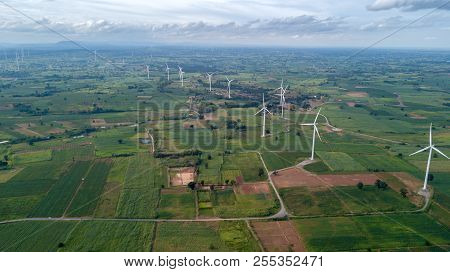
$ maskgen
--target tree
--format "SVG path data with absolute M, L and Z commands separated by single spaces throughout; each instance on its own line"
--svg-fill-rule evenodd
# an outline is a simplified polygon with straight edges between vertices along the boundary
M 259 168 L 259 173 L 258 174 L 261 178 L 264 174 L 264 170 L 261 168 Z
M 226 181 L 225 179 L 225 184 L 228 185 L 230 181 L 227 179 Z
M 119 144 L 123 144 L 123 140 L 121 139 L 119 139 L 118 142 Z
M 209 154 L 207 158 L 209 159 L 207 160 L 211 160 L 212 158 L 213 157 Z
M 192 189 L 190 190 L 195 190 L 196 186 L 196 182 L 192 182 L 194 181 L 190 182 L 189 182 L 187 186 L 188 186 L 188 188 Z
M 408 191 L 406 188 L 402 188 L 400 191 L 400 193 L 405 199 L 407 197 Z
M 430 173 L 428 176 L 428 181 L 432 181 L 434 179 L 434 175 Z
M 361 190 L 363 189 L 364 185 L 362 182 L 358 182 L 357 184 L 357 188 Z
M 379 189 L 387 190 L 386 189 L 388 188 L 388 184 L 385 182 L 381 180 L 377 179 L 375 183 L 375 186 Z

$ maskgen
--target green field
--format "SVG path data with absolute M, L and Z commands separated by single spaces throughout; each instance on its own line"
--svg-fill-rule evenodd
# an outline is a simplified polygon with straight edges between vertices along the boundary
M 448 229 L 432 220 L 429 216 L 422 214 L 406 214 L 404 215 L 399 215 L 344 217 L 316 218 L 294 220 L 300 233 L 304 240 L 309 251 L 437 251 L 449 251 L 449 246 L 448 241 L 450 233 Z
M 225 170 L 240 170 L 243 176 L 245 182 L 262 181 L 267 180 L 267 174 L 264 170 L 264 167 L 257 153 L 240 153 L 236 154 L 229 155 L 224 157 L 224 163 L 222 169 Z M 262 175 L 259 174 L 262 173 Z
M 317 152 L 318 155 L 323 161 L 330 169 L 330 170 L 340 172 L 349 172 L 364 171 L 367 169 L 347 154 L 346 153 L 338 152 Z
M 146 222 L 103 222 L 94 221 L 90 222 L 79 222 L 69 236 L 64 242 L 64 246 L 58 249 L 61 251 L 89 252 L 96 251 L 106 252 L 121 251 L 130 251 L 134 252 L 139 251 L 150 251 L 151 247 L 153 233 L 155 224 Z
M 81 161 L 73 164 L 66 174 L 61 177 L 50 190 L 47 194 L 41 201 L 31 215 L 37 217 L 42 216 L 46 216 L 55 217 L 62 216 L 65 212 L 76 193 L 82 181 L 86 176 L 91 166 L 91 161 Z
M 158 218 L 165 218 L 170 219 L 175 218 L 184 219 L 195 218 L 195 198 L 193 192 L 185 191 L 171 191 L 166 190 L 161 194 L 161 198 L 158 209 Z
M 391 189 L 381 190 L 371 185 L 366 185 L 362 190 L 352 186 L 341 186 L 330 188 L 324 188 L 320 190 L 316 189 L 312 190 L 305 187 L 297 187 L 281 189 L 280 193 L 289 211 L 294 215 L 339 215 L 353 213 L 357 213 L 399 211 L 410 211 L 418 208 L 407 200 L 407 198 L 403 198 L 399 193 Z
M 293 166 L 299 163 L 304 160 L 308 157 L 308 154 L 303 152 L 290 152 L 284 151 L 286 152 L 262 152 L 262 156 L 267 167 L 269 171 L 273 171 L 279 169 L 281 169 Z
M 91 168 L 78 189 L 76 194 L 70 204 L 67 210 L 66 215 L 74 217 L 88 216 L 93 215 L 96 208 L 105 184 L 108 176 L 109 170 L 111 166 L 111 160 L 99 160 L 94 162 Z
M 176 251 L 216 251 L 220 252 L 227 251 L 260 251 L 257 244 L 244 222 L 223 222 L 219 223 L 215 222 L 208 223 L 192 222 L 179 223 L 173 222 L 170 223 L 158 223 L 157 228 L 156 239 L 154 245 L 154 251 L 167 251 L 171 252 Z

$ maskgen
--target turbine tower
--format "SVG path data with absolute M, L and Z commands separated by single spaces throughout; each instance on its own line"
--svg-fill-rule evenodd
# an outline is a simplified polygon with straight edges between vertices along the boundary
M 262 133 L 261 137 L 265 137 L 266 135 L 266 128 L 265 130 L 266 124 L 266 113 L 272 114 L 266 107 L 265 105 L 264 94 L 263 92 L 263 99 L 262 108 L 256 113 L 254 114 L 256 115 L 262 112 L 263 113 L 262 117 L 263 123 L 262 129 Z
M 227 84 L 228 88 L 228 99 L 231 99 L 231 82 L 235 80 L 230 80 L 227 76 L 226 78 L 228 82 Z
M 182 71 L 182 67 L 178 66 L 179 70 L 179 75 L 181 83 L 181 86 L 184 87 L 184 72 Z
M 279 88 L 275 89 L 275 91 L 280 90 L 280 93 L 275 95 L 280 96 L 280 101 L 281 113 L 281 117 L 284 118 L 284 112 L 285 98 L 285 94 L 287 90 L 287 86 L 285 89 L 283 86 L 284 79 L 283 81 L 283 78 L 281 84 Z
M 170 81 L 170 69 L 167 63 L 166 64 L 166 68 L 167 76 L 167 80 Z
M 209 90 L 211 93 L 212 89 L 212 76 L 214 73 L 209 74 L 211 73 L 206 73 L 208 77 L 209 83 Z
M 449 157 L 445 155 L 445 154 L 435 147 L 432 141 L 432 123 L 430 124 L 429 139 L 429 146 L 428 146 L 409 155 L 410 156 L 412 156 L 425 151 L 428 150 L 429 150 L 428 161 L 427 160 L 426 172 L 424 180 L 424 184 L 422 190 L 425 191 L 427 190 L 427 186 L 429 171 L 431 161 L 433 150 L 448 159 L 450 159 Z
M 322 142 L 322 140 L 319 131 L 317 127 L 317 120 L 321 110 L 320 108 L 315 118 L 313 123 L 305 123 L 300 125 L 305 126 L 313 126 L 313 130 L 312 147 L 311 157 L 310 159 L 311 161 L 314 160 L 315 144 L 315 139 L 316 133 L 317 135 Z
M 146 65 L 147 77 L 147 79 L 150 79 L 150 70 L 149 65 Z

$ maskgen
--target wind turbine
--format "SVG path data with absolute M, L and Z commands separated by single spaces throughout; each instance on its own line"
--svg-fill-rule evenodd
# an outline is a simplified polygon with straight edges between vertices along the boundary
M 429 139 L 429 146 L 428 146 L 409 155 L 410 156 L 412 156 L 425 151 L 428 150 L 429 150 L 428 160 L 427 163 L 426 172 L 424 180 L 424 184 L 422 190 L 425 191 L 426 191 L 427 184 L 428 180 L 429 170 L 432 156 L 433 150 L 448 159 L 450 159 L 449 157 L 445 155 L 445 154 L 435 147 L 432 141 L 432 123 L 430 124 Z
M 167 76 L 167 80 L 170 81 L 170 69 L 167 63 L 166 64 L 166 68 Z
M 263 99 L 262 108 L 256 113 L 254 114 L 256 115 L 262 112 L 263 113 L 262 117 L 263 121 L 262 132 L 262 136 L 260 137 L 265 137 L 266 129 L 265 130 L 266 124 L 266 113 L 272 114 L 266 107 L 265 105 L 264 94 L 263 92 Z
M 19 56 L 17 50 L 16 52 L 16 65 L 17 69 L 16 67 L 17 71 L 20 71 L 19 60 Z
M 147 79 L 150 79 L 150 70 L 149 65 L 146 65 L 147 77 Z
M 214 73 L 209 74 L 211 73 L 206 73 L 208 77 L 209 83 L 209 90 L 211 93 L 212 89 L 212 76 Z
M 179 75 L 182 87 L 184 87 L 184 72 L 182 71 L 182 67 L 178 66 L 179 70 Z
M 280 93 L 275 95 L 280 96 L 280 101 L 281 113 L 281 117 L 284 118 L 284 112 L 285 98 L 285 94 L 287 90 L 288 87 L 285 88 L 281 87 L 275 90 L 280 90 Z
M 315 118 L 313 123 L 305 123 L 300 125 L 307 126 L 313 126 L 313 130 L 312 147 L 311 157 L 310 159 L 311 161 L 314 160 L 315 144 L 315 139 L 316 133 L 320 140 L 322 141 L 319 131 L 317 127 L 317 120 L 321 110 L 320 108 Z
M 228 82 L 227 84 L 228 88 L 228 99 L 231 99 L 231 82 L 235 80 L 230 80 L 227 76 L 226 78 Z

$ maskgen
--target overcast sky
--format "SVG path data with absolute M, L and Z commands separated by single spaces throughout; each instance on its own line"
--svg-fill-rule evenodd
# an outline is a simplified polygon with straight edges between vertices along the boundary
M 5 3 L 24 13 L 43 24 L 77 41 L 144 43 L 180 43 L 253 45 L 270 45 L 296 47 L 338 47 L 343 46 L 362 47 L 370 44 L 449 1 L 446 0 L 272 0 L 122 0 L 0 0 L 0 43 L 44 43 L 61 41 L 61 38 L 3 4 Z M 450 3 L 435 12 L 381 43 L 380 47 L 399 47 L 450 48 Z

